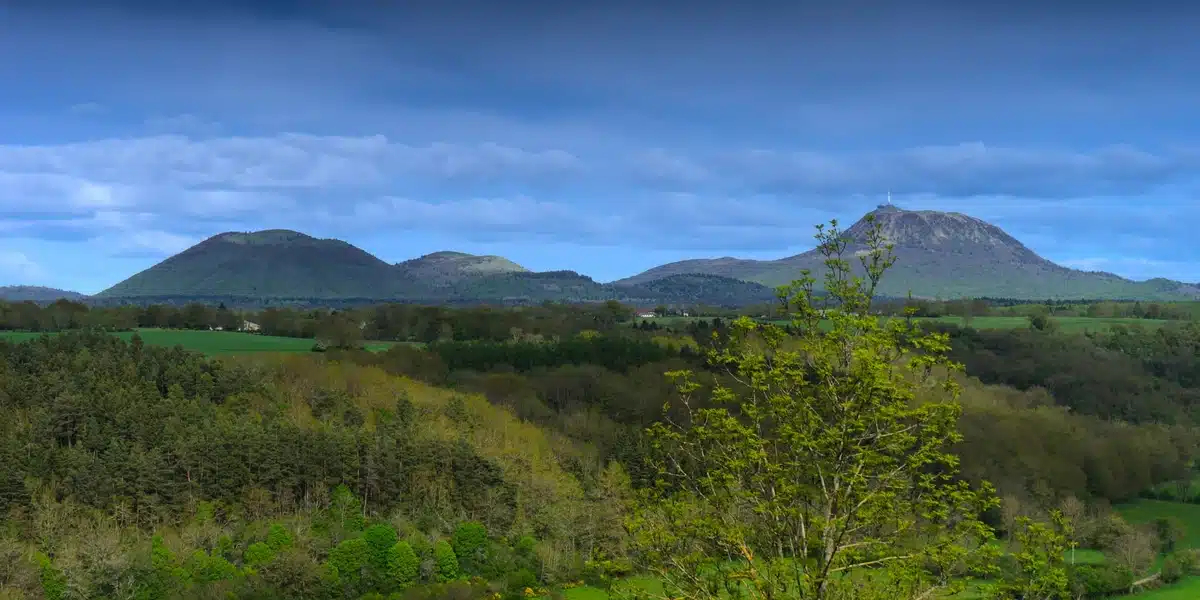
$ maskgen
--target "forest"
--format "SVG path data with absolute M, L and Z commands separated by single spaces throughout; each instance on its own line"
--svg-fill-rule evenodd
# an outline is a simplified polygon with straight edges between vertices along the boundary
M 1138 523 L 1120 508 L 1151 498 L 1185 504 L 1200 501 L 1190 490 L 1200 445 L 1200 324 L 1185 319 L 1156 329 L 1118 326 L 1105 333 L 1077 334 L 1036 327 L 993 331 L 874 318 L 867 282 L 839 279 L 836 252 L 829 263 L 840 308 L 829 312 L 803 280 L 793 287 L 789 328 L 724 315 L 673 328 L 628 327 L 634 311 L 618 304 L 466 309 L 393 305 L 319 314 L 270 308 L 250 316 L 218 307 L 88 309 L 71 303 L 6 305 L 5 327 L 61 332 L 17 343 L 0 342 L 0 598 L 585 598 L 587 593 L 657 598 L 1099 598 L 1161 585 L 1182 585 L 1200 570 L 1185 522 L 1169 516 Z M 322 353 L 213 357 L 117 339 L 107 331 L 139 327 L 235 327 L 248 318 L 270 331 L 346 337 Z M 372 353 L 355 347 L 353 336 L 421 341 Z M 829 473 L 845 474 L 846 489 L 832 495 L 824 484 Z

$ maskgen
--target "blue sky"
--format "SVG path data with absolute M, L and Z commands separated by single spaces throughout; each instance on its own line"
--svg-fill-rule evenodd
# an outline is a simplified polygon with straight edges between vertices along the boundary
M 442 249 L 501 254 L 536 270 L 573 269 L 607 282 L 671 260 L 709 256 L 782 257 L 811 248 L 812 225 L 835 217 L 848 224 L 879 203 L 887 191 L 905 208 L 956 210 L 996 223 L 1052 261 L 1139 278 L 1161 276 L 1199 282 L 1200 103 L 1198 8 L 1168 3 L 1053 3 L 951 3 L 817 2 L 689 3 L 670 1 L 585 3 L 449 1 L 437 3 L 354 1 L 0 1 L 0 176 L 0 284 L 25 283 L 96 292 L 214 233 L 282 227 L 347 240 L 392 263 Z

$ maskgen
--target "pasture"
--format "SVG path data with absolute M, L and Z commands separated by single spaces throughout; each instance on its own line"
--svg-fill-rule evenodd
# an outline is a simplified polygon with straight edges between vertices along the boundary
M 187 350 L 199 352 L 208 355 L 225 355 L 270 352 L 310 352 L 314 344 L 313 339 L 269 336 L 240 332 L 223 331 L 151 329 L 138 329 L 137 333 L 147 345 L 170 347 L 180 346 Z M 39 337 L 44 334 L 39 332 L 3 331 L 0 335 L 0 339 L 18 342 Z M 394 342 L 371 341 L 365 344 L 366 349 L 373 351 L 382 351 L 390 347 Z M 127 341 L 131 339 L 134 332 L 116 332 L 112 334 Z

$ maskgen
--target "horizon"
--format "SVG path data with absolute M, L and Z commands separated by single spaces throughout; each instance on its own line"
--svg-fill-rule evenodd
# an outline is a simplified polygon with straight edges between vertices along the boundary
M 464 254 L 470 256 L 487 256 L 483 254 L 467 253 L 453 249 L 434 250 L 419 255 L 393 260 L 384 259 L 370 248 L 351 243 L 356 247 L 389 264 L 397 265 L 403 262 L 421 259 L 437 254 Z M 197 244 L 230 234 L 256 234 L 274 232 L 294 233 L 321 240 L 347 241 L 339 238 L 325 238 L 312 235 L 304 231 L 276 228 L 267 228 L 258 230 L 242 231 L 223 231 L 204 237 Z M 0 287 L 41 287 L 82 294 L 86 296 L 93 296 L 134 274 L 130 274 L 95 292 L 82 292 L 78 290 L 26 284 L 0 284 Z M 640 273 L 631 273 L 607 280 L 602 280 L 577 269 L 565 268 L 563 269 L 529 269 L 535 272 L 560 271 L 572 271 L 591 278 L 599 283 L 608 284 Z M 929 209 L 912 210 L 892 203 L 878 205 L 876 210 L 882 209 L 903 212 L 921 212 Z M 853 221 L 839 220 L 839 227 L 844 231 L 873 212 L 872 210 Z M 690 257 L 701 259 L 740 259 L 745 257 L 735 256 L 719 256 L 714 255 Z M 1100 270 L 1076 268 L 1081 271 L 1122 275 Z M 771 260 L 787 258 L 795 254 L 762 258 L 758 260 Z M 1155 279 L 1168 279 L 1161 277 L 1148 277 L 1144 279 L 1131 279 L 1135 281 L 1147 281 Z M 519 266 L 528 267 L 514 260 Z M 814 244 L 804 251 L 814 248 Z M 509 258 L 501 255 L 494 255 L 503 258 Z M 1196 284 L 1200 282 L 1182 282 Z
M 201 5 L 122 0 L 99 7 L 78 0 L 0 1 L 0 53 L 39 58 L 0 65 L 0 168 L 0 285 L 36 285 L 94 294 L 219 232 L 287 229 L 348 242 L 392 263 L 446 250 L 505 257 L 534 271 L 572 270 L 606 283 L 676 260 L 713 257 L 776 259 L 812 249 L 813 226 L 837 218 L 848 225 L 887 199 L 906 209 L 960 212 L 994 224 L 1054 263 L 1140 281 L 1155 278 L 1200 283 L 1200 239 L 1189 231 L 1200 215 L 1200 113 L 1192 101 L 1200 85 L 1189 73 L 1200 49 L 1188 26 L 1200 7 L 1171 1 L 1133 8 L 1068 2 L 1048 11 L 1027 2 L 964 6 L 939 0 L 901 9 L 885 2 L 763 3 L 751 8 L 667 1 L 564 8 L 535 0 L 504 5 L 465 1 L 441 5 L 219 0 Z

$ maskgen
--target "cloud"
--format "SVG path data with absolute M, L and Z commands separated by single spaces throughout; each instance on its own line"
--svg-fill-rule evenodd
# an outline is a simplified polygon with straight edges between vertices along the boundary
M 91 241 L 108 253 L 160 252 L 223 230 L 289 226 L 350 239 L 392 230 L 444 232 L 450 239 L 543 240 L 736 254 L 741 251 L 779 252 L 809 246 L 812 223 L 860 216 L 889 190 L 906 207 L 964 211 L 996 222 L 1040 251 L 1065 259 L 1123 253 L 1159 260 L 1195 245 L 1185 228 L 1200 186 L 1200 151 L 1171 144 L 1200 136 L 1193 100 L 1200 87 L 1188 74 L 1200 54 L 1185 4 L 1154 11 L 1068 4 L 1048 12 L 1021 0 L 1001 10 L 937 2 L 901 7 L 882 2 L 733 4 L 608 3 L 563 9 L 535 3 L 458 2 L 438 8 L 312 0 L 294 4 L 223 0 L 192 4 L 119 0 L 103 3 L 53 0 L 13 5 L 0 27 L 0 53 L 40 59 L 0 64 L 0 83 L 38 81 L 38 86 L 11 85 L 0 112 L 9 145 L 0 148 L 0 231 L 46 239 Z
M 1030 231 L 1052 223 L 1070 223 L 1062 239 L 1122 227 L 1176 227 L 1182 220 L 1143 212 L 1136 206 L 1115 210 L 1092 210 L 1104 195 L 1138 196 L 1195 182 L 1199 155 L 1182 149 L 1153 153 L 1126 146 L 1069 151 L 970 144 L 914 147 L 893 152 L 853 153 L 736 149 L 712 152 L 650 148 L 623 153 L 554 148 L 524 148 L 492 142 L 404 144 L 382 135 L 336 136 L 285 133 L 269 136 L 199 137 L 172 135 L 105 139 L 54 145 L 0 146 L 0 211 L 27 222 L 25 231 L 49 237 L 91 239 L 116 232 L 157 231 L 167 243 L 145 242 L 132 251 L 156 252 L 237 225 L 271 227 L 290 221 L 321 229 L 327 216 L 342 231 L 372 231 L 390 227 L 454 232 L 472 239 L 525 236 L 599 244 L 638 244 L 646 247 L 780 249 L 808 244 L 812 223 L 862 214 L 889 188 L 899 201 L 930 208 L 964 210 Z
M 1018 198 L 1058 199 L 1145 193 L 1167 185 L 1195 180 L 1200 173 L 1200 154 L 1184 149 L 1153 153 L 1126 146 L 1109 146 L 1087 151 L 1072 151 L 1038 148 L 993 147 L 977 142 L 943 146 L 921 146 L 885 153 L 833 153 L 814 150 L 788 151 L 755 149 L 723 152 L 698 158 L 655 155 L 641 173 L 669 186 L 681 187 L 705 181 L 728 193 L 752 193 L 786 195 L 826 195 L 838 198 L 865 193 L 878 194 L 888 190 L 899 193 L 931 195 L 946 198 L 968 198 L 982 196 L 1006 196 Z
M 91 102 L 86 102 L 84 103 L 74 104 L 68 109 L 71 113 L 83 115 L 95 115 L 102 114 L 105 110 L 103 106 L 97 103 Z
M 25 282 L 45 279 L 46 273 L 42 266 L 35 262 L 22 252 L 14 251 L 0 251 L 0 276 L 11 281 Z

